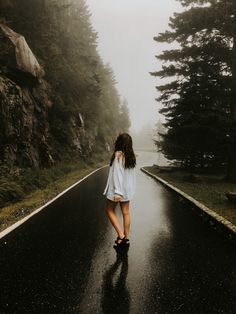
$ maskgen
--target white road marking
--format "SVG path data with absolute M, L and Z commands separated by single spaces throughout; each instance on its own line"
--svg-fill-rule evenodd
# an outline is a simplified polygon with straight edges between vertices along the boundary
M 106 165 L 105 165 L 93 171 L 86 176 L 81 179 L 66 189 L 60 193 L 55 197 L 51 200 L 49 201 L 41 207 L 37 209 L 30 214 L 15 223 L 1 232 L 0 233 L 0 239 L 1 239 L 15 229 L 24 223 L 33 216 L 38 213 L 50 204 L 54 202 L 57 199 L 74 187 L 79 184 L 90 176 L 94 174 L 96 172 L 108 166 Z

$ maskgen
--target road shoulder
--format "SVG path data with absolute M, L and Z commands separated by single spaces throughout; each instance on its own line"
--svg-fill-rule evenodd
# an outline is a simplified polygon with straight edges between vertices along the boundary
M 193 205 L 194 209 L 198 209 L 199 214 L 209 221 L 211 225 L 213 225 L 218 231 L 226 233 L 230 238 L 235 239 L 236 239 L 236 228 L 235 224 L 234 224 L 225 218 L 206 206 L 205 205 L 186 193 L 181 190 L 177 187 L 163 179 L 157 175 L 148 170 L 143 167 L 142 166 L 141 171 L 142 171 L 162 184 L 168 188 L 176 193 L 189 203 Z
M 40 207 L 38 207 L 38 203 L 36 203 L 31 207 L 33 208 L 29 208 L 27 212 L 23 212 L 17 216 L 9 216 L 9 218 L 2 226 L 0 230 L 0 239 L 1 239 L 9 233 L 21 225 L 33 216 L 40 212 L 50 204 L 76 186 L 87 178 L 103 168 L 107 167 L 108 166 L 103 164 L 99 166 L 86 169 L 79 174 L 76 181 L 72 184 L 66 187 L 61 191 L 57 193 L 54 197 L 51 194 L 51 199 L 45 201 L 42 199 L 42 203 Z

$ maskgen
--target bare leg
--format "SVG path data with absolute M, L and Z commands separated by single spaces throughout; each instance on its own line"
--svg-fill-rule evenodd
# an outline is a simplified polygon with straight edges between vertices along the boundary
M 123 216 L 124 232 L 126 238 L 128 238 L 129 233 L 130 229 L 130 215 L 129 204 L 130 202 L 128 201 L 126 202 L 120 202 L 122 214 Z
M 109 200 L 107 200 L 107 205 L 106 209 L 107 215 L 112 224 L 116 231 L 118 236 L 121 238 L 125 237 L 124 236 L 124 234 L 120 226 L 119 221 L 115 212 L 115 208 L 117 204 L 116 202 L 113 202 Z

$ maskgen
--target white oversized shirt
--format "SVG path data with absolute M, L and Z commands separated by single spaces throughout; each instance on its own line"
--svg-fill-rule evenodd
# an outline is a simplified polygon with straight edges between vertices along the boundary
M 119 154 L 116 154 L 112 164 L 109 169 L 109 172 L 106 186 L 103 194 L 107 196 L 107 198 L 112 199 L 113 199 L 115 194 L 117 194 L 121 196 L 123 201 L 124 200 L 130 200 L 133 198 L 135 191 L 135 168 L 125 168 L 124 165 L 124 157 L 119 158 Z

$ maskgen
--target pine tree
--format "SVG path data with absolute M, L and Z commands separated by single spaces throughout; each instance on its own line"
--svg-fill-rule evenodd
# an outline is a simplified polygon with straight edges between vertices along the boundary
M 163 77 L 174 77 L 175 81 L 157 88 L 161 93 L 160 99 L 164 104 L 162 111 L 167 117 L 168 132 L 163 143 L 163 149 L 169 158 L 181 160 L 185 164 L 193 166 L 200 166 L 214 164 L 218 165 L 228 163 L 228 178 L 236 179 L 236 133 L 235 129 L 236 119 L 236 104 L 235 100 L 236 78 L 236 48 L 235 44 L 236 28 L 236 3 L 232 0 L 208 1 L 186 0 L 181 2 L 187 9 L 182 13 L 176 14 L 170 20 L 171 31 L 167 31 L 154 38 L 158 42 L 164 42 L 171 43 L 176 40 L 181 48 L 166 51 L 157 58 L 168 64 L 162 66 L 162 70 L 151 74 Z M 225 156 L 226 148 L 228 153 L 228 160 Z

